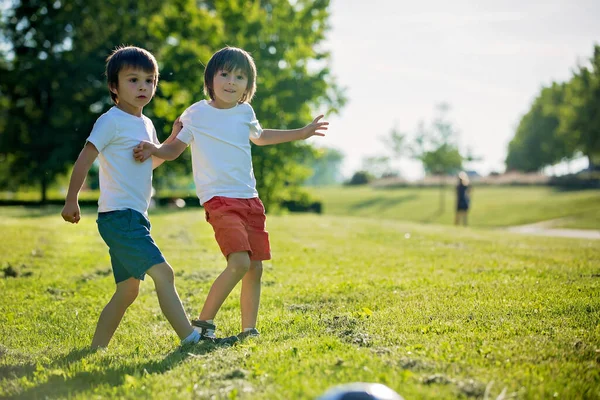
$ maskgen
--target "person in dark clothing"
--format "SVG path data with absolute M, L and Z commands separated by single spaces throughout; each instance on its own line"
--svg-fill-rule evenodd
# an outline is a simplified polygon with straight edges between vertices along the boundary
M 463 224 L 463 225 L 467 226 L 467 215 L 470 205 L 470 191 L 469 178 L 465 172 L 460 172 L 458 175 L 458 183 L 456 189 L 457 198 L 456 209 L 455 225 Z

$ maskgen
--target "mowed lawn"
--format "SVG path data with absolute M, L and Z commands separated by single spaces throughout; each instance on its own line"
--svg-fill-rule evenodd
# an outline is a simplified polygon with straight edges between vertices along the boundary
M 62 222 L 58 208 L 32 209 L 0 207 L 0 267 L 16 277 L 0 277 L 0 398 L 143 399 L 313 399 L 333 385 L 355 381 L 378 382 L 388 385 L 407 399 L 504 398 L 535 399 L 600 399 L 600 241 L 531 237 L 484 229 L 416 224 L 387 219 L 305 214 L 269 216 L 268 223 L 272 239 L 273 260 L 265 263 L 263 294 L 258 327 L 263 336 L 227 349 L 202 344 L 182 349 L 160 310 L 150 278 L 143 283 L 139 299 L 131 306 L 107 351 L 87 351 L 99 313 L 114 289 L 107 251 L 96 230 L 94 210 L 86 210 L 79 226 Z M 213 280 L 225 266 L 200 209 L 151 212 L 154 237 L 177 272 L 176 284 L 190 317 L 197 315 Z M 220 335 L 231 335 L 240 331 L 238 288 L 217 317 Z M 483 204 L 483 188 L 475 201 Z
M 600 190 L 580 190 L 568 191 L 550 187 L 538 186 L 479 186 L 474 185 L 472 192 L 472 205 L 469 215 L 469 223 L 476 227 L 502 227 L 526 224 L 561 218 L 554 226 L 584 229 L 600 229 Z M 454 224 L 455 196 L 455 188 L 450 184 L 444 191 L 444 212 L 440 214 L 440 188 L 402 188 L 386 189 L 367 186 L 349 186 L 314 188 L 309 189 L 311 194 L 323 202 L 323 213 L 335 215 L 349 215 L 402 220 L 426 223 L 447 224 Z

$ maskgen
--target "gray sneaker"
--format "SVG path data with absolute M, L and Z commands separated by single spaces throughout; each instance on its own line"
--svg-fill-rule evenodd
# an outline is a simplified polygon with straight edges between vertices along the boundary
M 239 340 L 237 336 L 231 336 L 222 338 L 218 338 L 213 335 L 208 336 L 208 331 L 211 330 L 214 332 L 216 330 L 216 326 L 203 320 L 192 320 L 191 323 L 194 328 L 200 333 L 200 342 L 205 342 L 212 343 L 218 345 L 231 345 L 235 344 Z
M 198 331 L 201 337 L 201 340 L 212 339 L 214 339 L 214 331 L 216 330 L 216 326 L 215 325 L 203 320 L 193 320 L 192 319 L 191 324 L 197 332 Z M 208 336 L 209 331 L 213 331 L 213 335 Z
M 251 337 L 259 337 L 260 335 L 259 331 L 257 329 L 253 328 L 247 331 L 244 331 L 238 334 L 237 337 L 240 341 L 244 340 Z

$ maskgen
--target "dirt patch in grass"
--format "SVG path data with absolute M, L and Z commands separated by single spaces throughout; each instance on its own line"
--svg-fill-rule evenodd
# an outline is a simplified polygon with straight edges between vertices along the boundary
M 344 341 L 361 347 L 370 347 L 372 344 L 372 338 L 365 330 L 364 322 L 356 318 L 345 316 L 334 316 L 333 318 L 322 320 L 327 327 L 327 331 L 333 333 Z

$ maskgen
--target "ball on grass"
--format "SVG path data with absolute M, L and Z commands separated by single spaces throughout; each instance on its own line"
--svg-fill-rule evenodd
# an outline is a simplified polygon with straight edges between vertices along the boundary
M 355 383 L 342 384 L 329 389 L 316 400 L 404 400 L 397 392 L 382 384 L 376 383 L 354 382 Z

